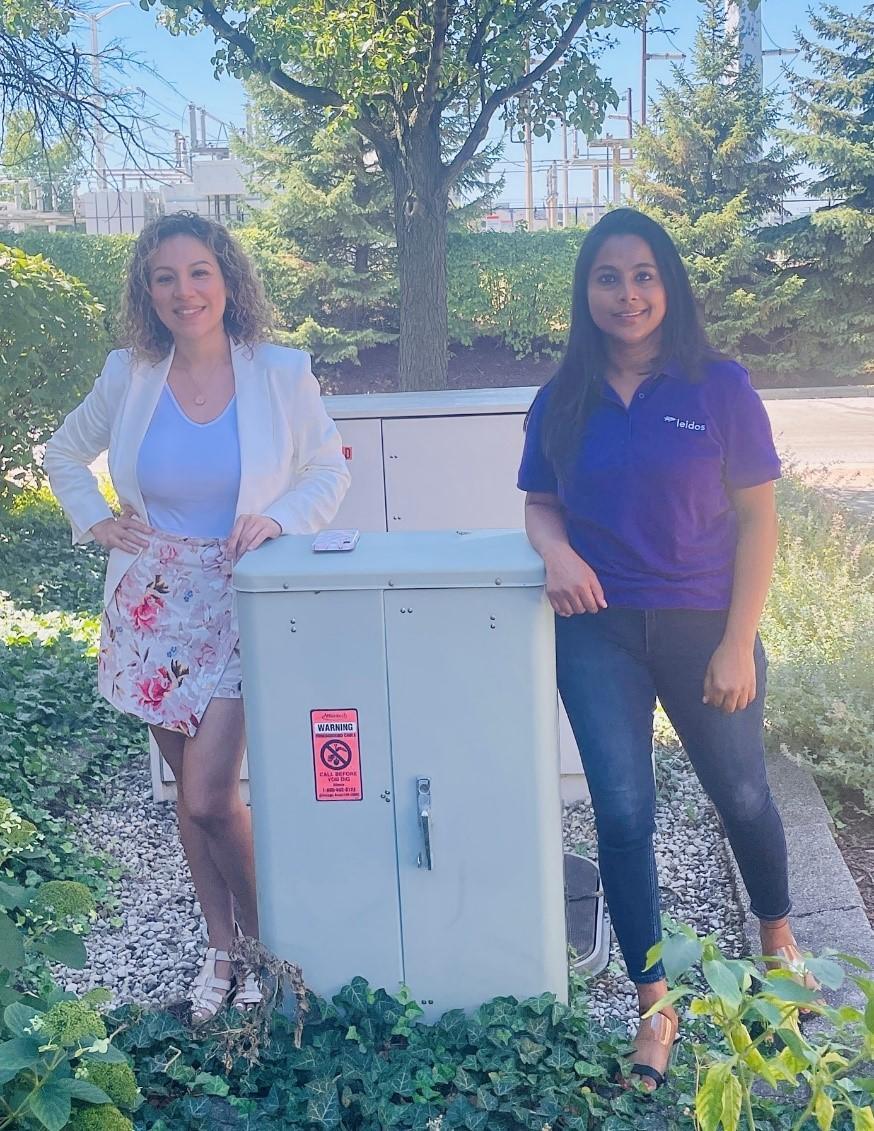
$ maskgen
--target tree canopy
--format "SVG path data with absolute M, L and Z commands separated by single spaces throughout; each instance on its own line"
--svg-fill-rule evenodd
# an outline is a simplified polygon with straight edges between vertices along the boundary
M 325 125 L 351 124 L 372 148 L 390 182 L 400 285 L 400 372 L 402 387 L 443 387 L 447 368 L 446 231 L 450 194 L 485 141 L 490 124 L 499 115 L 508 123 L 529 120 L 535 133 L 547 133 L 562 117 L 592 136 L 599 130 L 607 105 L 619 103 L 610 81 L 597 72 L 597 58 L 608 26 L 638 24 L 645 5 L 639 0 L 528 0 L 312 0 L 163 0 L 166 22 L 178 32 L 209 27 L 218 40 L 215 67 L 246 78 L 257 74 L 291 96 L 323 111 Z M 464 126 L 450 137 L 445 127 L 448 119 Z

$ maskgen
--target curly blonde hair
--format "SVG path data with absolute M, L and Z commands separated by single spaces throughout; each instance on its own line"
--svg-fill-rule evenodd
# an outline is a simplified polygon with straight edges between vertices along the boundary
M 152 256 L 162 241 L 178 235 L 191 236 L 204 244 L 217 259 L 226 287 L 227 295 L 223 326 L 230 337 L 251 347 L 266 337 L 271 325 L 271 309 L 251 261 L 236 240 L 223 225 L 188 210 L 157 217 L 144 227 L 137 240 L 129 267 L 122 308 L 122 322 L 125 341 L 135 354 L 155 362 L 166 356 L 173 344 L 172 334 L 156 315 L 149 292 L 149 275 Z

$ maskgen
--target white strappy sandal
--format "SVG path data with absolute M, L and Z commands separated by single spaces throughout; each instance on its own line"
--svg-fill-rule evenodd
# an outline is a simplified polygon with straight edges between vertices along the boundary
M 239 975 L 240 965 L 238 960 L 235 973 L 235 988 L 231 1000 L 231 1008 L 246 1013 L 255 1009 L 262 1004 L 264 997 L 257 975 L 251 970 L 245 970 L 242 982 Z M 239 924 L 234 922 L 235 937 L 238 942 L 246 938 Z
M 231 1007 L 242 1012 L 248 1012 L 254 1009 L 263 1002 L 263 994 L 256 976 L 252 971 L 246 973 L 244 980 L 241 982 L 237 980 L 231 1003 Z
M 206 951 L 204 964 L 193 984 L 190 998 L 192 1024 L 196 1026 L 203 1024 L 213 1019 L 227 1001 L 234 983 L 229 979 L 216 977 L 216 961 L 222 961 L 230 963 L 231 959 L 226 951 L 210 947 Z

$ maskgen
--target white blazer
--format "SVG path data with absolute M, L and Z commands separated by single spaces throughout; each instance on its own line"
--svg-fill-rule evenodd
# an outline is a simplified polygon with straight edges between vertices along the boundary
M 241 464 L 241 481 L 235 514 L 261 514 L 277 520 L 284 534 L 313 532 L 327 525 L 336 513 L 351 481 L 337 430 L 321 403 L 319 386 L 311 370 L 308 353 L 267 343 L 252 348 L 232 342 L 231 355 L 235 381 Z M 107 448 L 109 471 L 120 502 L 131 506 L 144 520 L 147 513 L 136 475 L 139 450 L 168 375 L 174 351 L 158 363 L 134 362 L 128 349 L 111 352 L 89 395 L 68 416 L 45 446 L 44 466 L 53 491 L 71 522 L 74 544 L 90 541 L 92 525 L 113 515 L 88 467 Z M 103 601 L 107 604 L 136 554 L 113 548 L 108 561 Z

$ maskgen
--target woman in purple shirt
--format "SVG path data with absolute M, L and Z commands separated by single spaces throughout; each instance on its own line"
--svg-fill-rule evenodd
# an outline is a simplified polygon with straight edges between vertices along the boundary
M 680 255 L 662 226 L 630 208 L 609 213 L 586 235 L 576 264 L 569 343 L 558 371 L 536 397 L 529 415 L 518 486 L 526 492 L 526 528 L 532 544 L 545 560 L 547 596 L 556 612 L 558 685 L 582 755 L 596 820 L 600 869 L 613 924 L 643 1014 L 668 991 L 662 965 L 647 966 L 646 952 L 661 938 L 659 891 L 653 847 L 655 788 L 651 757 L 655 698 L 662 703 L 725 827 L 760 926 L 762 950 L 815 988 L 790 930 L 786 837 L 767 782 L 762 739 L 766 660 L 757 629 L 769 585 L 778 540 L 773 483 L 781 474 L 767 416 L 744 368 L 709 348 Z M 663 1083 L 678 1030 L 677 1013 L 669 1006 L 639 1024 L 631 1073 L 652 1089 Z

